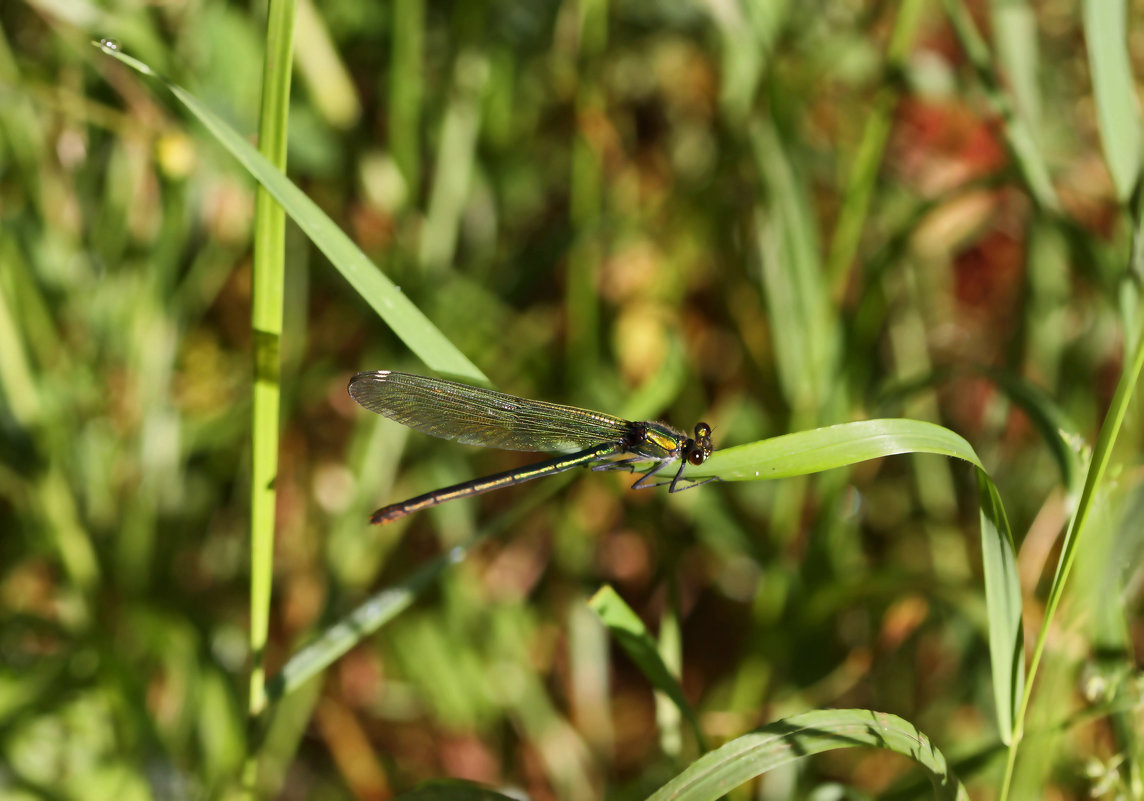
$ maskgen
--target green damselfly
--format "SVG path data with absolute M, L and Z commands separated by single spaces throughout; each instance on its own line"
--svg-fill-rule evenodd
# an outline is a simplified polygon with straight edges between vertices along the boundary
M 667 484 L 672 493 L 710 482 L 682 478 L 686 464 L 700 465 L 712 454 L 711 427 L 702 421 L 695 426 L 693 439 L 660 422 L 635 422 L 584 409 L 522 398 L 453 381 L 391 371 L 357 373 L 349 382 L 348 393 L 361 406 L 418 431 L 465 444 L 519 451 L 573 451 L 549 460 L 447 487 L 377 509 L 371 516 L 371 523 L 386 523 L 446 501 L 481 494 L 582 466 L 597 470 L 625 469 L 635 473 L 637 463 L 655 463 L 632 484 L 634 490 Z M 654 484 L 649 479 L 677 460 L 682 463 L 672 480 Z

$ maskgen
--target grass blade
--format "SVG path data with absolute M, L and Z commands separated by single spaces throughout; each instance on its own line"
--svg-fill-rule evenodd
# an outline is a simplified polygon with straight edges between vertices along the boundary
M 725 481 L 789 478 L 846 466 L 870 459 L 905 453 L 931 453 L 955 457 L 969 462 L 979 468 L 984 468 L 971 446 L 959 435 L 941 426 L 923 421 L 900 419 L 877 419 L 842 424 L 788 434 L 734 447 L 716 450 L 702 466 L 688 468 L 687 476 L 693 478 L 716 476 Z
M 262 187 L 256 193 L 251 322 L 253 335 L 252 446 L 250 540 L 250 620 L 249 639 L 252 662 L 249 679 L 248 716 L 253 723 L 266 708 L 264 660 L 269 633 L 277 495 L 276 480 L 278 468 L 281 366 L 280 345 L 283 323 L 285 274 L 285 217 L 282 209 Z M 269 4 L 259 134 L 261 154 L 280 171 L 285 169 L 296 6 L 292 0 L 276 0 Z M 243 771 L 244 790 L 253 796 L 257 791 L 258 749 L 248 750 Z
M 598 615 L 611 634 L 654 687 L 669 697 L 686 719 L 692 728 L 701 750 L 706 750 L 705 740 L 696 715 L 685 696 L 677 678 L 673 676 L 663 661 L 655 642 L 637 615 L 610 586 L 603 586 L 592 598 L 589 605 Z
M 881 419 L 855 422 L 798 432 L 717 451 L 702 465 L 688 470 L 689 478 L 716 476 L 725 481 L 788 478 L 847 466 L 870 459 L 904 453 L 931 453 L 959 458 L 975 466 L 980 490 L 979 499 L 993 685 L 999 727 L 1004 739 L 1011 735 L 1016 706 L 1023 693 L 1024 662 L 1020 588 L 1016 569 L 1012 533 L 998 492 L 973 448 L 961 436 L 941 426 L 923 421 L 900 419 Z
M 406 196 L 412 198 L 419 196 L 422 179 L 420 129 L 424 91 L 422 64 L 425 33 L 425 0 L 396 0 L 393 4 L 393 21 L 392 52 L 388 87 L 390 96 L 389 140 L 394 159 L 400 169 L 406 185 Z
M 834 297 L 840 297 L 844 291 L 849 269 L 855 258 L 867 221 L 872 197 L 878 178 L 901 92 L 898 82 L 890 81 L 874 97 L 853 161 L 849 167 L 846 186 L 837 222 L 830 241 L 825 270 Z M 884 71 L 891 76 L 901 73 L 914 40 L 924 6 L 924 0 L 909 0 L 899 6 Z
M 1112 458 L 1113 449 L 1125 418 L 1141 372 L 1144 367 L 1144 332 L 1140 332 L 1133 355 L 1121 376 L 1108 413 L 1097 440 L 1076 511 L 1065 537 L 1056 571 L 1046 604 L 1044 617 L 1030 661 L 1027 684 L 1023 690 L 1013 729 L 1013 739 L 1015 747 L 1011 748 L 1001 798 L 1006 798 L 1024 725 L 1034 679 L 1070 573 L 1076 558 L 1078 545 L 1085 533 L 1085 528 Z
M 113 49 L 102 48 L 106 53 L 143 74 L 155 78 L 182 103 L 251 174 L 278 202 L 354 288 L 377 312 L 403 342 L 430 368 L 444 374 L 481 383 L 488 383 L 483 373 L 440 332 L 425 316 L 302 191 L 252 147 L 246 140 L 183 88 L 165 79 L 144 63 Z
M 362 640 L 405 611 L 424 590 L 434 585 L 442 572 L 465 557 L 467 549 L 458 547 L 430 562 L 398 585 L 380 591 L 361 604 L 339 622 L 325 629 L 317 639 L 294 654 L 277 674 L 266 684 L 266 694 L 269 700 L 274 701 L 295 691 Z
M 775 722 L 734 740 L 700 758 L 651 796 L 648 801 L 714 801 L 747 781 L 775 768 L 806 756 L 842 748 L 873 747 L 892 751 L 911 758 L 930 774 L 937 799 L 968 799 L 965 789 L 951 771 L 944 756 L 915 726 L 893 715 L 858 709 L 839 709 L 814 711 Z
M 265 708 L 263 657 L 268 635 L 275 517 L 281 365 L 279 356 L 284 303 L 285 219 L 281 209 L 262 188 L 257 193 L 255 215 L 252 316 L 254 367 L 252 422 L 251 573 L 251 617 L 250 640 L 253 662 L 250 680 L 249 712 L 253 718 Z M 285 168 L 294 25 L 294 3 L 279 1 L 270 3 L 259 142 L 267 161 L 279 169 Z
M 760 180 L 768 189 L 769 207 L 756 209 L 758 244 L 767 306 L 775 343 L 777 368 L 787 399 L 797 419 L 811 409 L 821 409 L 835 384 L 839 336 L 818 250 L 819 237 L 805 185 L 796 173 L 777 133 L 769 126 L 757 122 L 752 128 L 751 145 Z
M 1028 123 L 1016 114 L 998 79 L 991 52 L 978 31 L 970 13 L 962 0 L 945 0 L 946 11 L 990 104 L 1002 120 L 1006 141 L 1029 192 L 1041 207 L 1053 212 L 1060 211 L 1060 203 L 1050 177 L 1047 166 L 1037 146 L 1035 137 Z
M 1035 136 L 1041 129 L 1042 123 L 1041 105 L 1037 78 L 1043 71 L 1039 68 L 1037 31 L 1034 11 L 1025 0 L 993 0 L 990 6 L 992 29 L 992 38 L 995 43 L 998 59 L 1013 95 L 1015 112 Z
M 1125 0 L 1087 0 L 1084 4 L 1084 26 L 1101 138 L 1107 164 L 1120 202 L 1127 201 L 1138 181 L 1141 167 L 1141 138 L 1139 110 L 1127 47 L 1126 14 Z
M 465 51 L 458 56 L 454 77 L 454 84 L 443 122 L 437 163 L 451 165 L 450 169 L 437 171 L 433 184 L 418 256 L 422 268 L 429 274 L 438 274 L 453 262 L 464 210 L 476 162 L 475 156 L 481 121 L 482 103 L 489 72 L 487 58 L 480 51 Z
M 1017 706 L 1023 694 L 1025 677 L 1024 642 L 1021 611 L 1022 595 L 1015 560 L 1015 550 L 1008 521 L 997 489 L 983 469 L 977 469 L 980 505 L 980 533 L 987 608 L 994 697 L 999 730 L 1003 742 L 1010 744 Z

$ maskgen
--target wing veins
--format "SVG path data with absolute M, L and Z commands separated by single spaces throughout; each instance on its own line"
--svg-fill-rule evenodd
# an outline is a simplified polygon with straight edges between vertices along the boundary
M 440 379 L 388 371 L 358 374 L 350 382 L 350 395 L 363 407 L 426 434 L 467 444 L 521 451 L 545 451 L 587 447 L 605 441 L 623 439 L 629 428 L 628 421 L 585 409 L 516 397 L 487 389 Z

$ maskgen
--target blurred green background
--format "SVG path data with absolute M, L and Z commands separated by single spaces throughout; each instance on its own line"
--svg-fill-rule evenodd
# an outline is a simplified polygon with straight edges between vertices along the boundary
M 712 423 L 717 447 L 865 417 L 904 416 L 944 423 L 971 441 L 999 486 L 1016 536 L 1029 632 L 1035 630 L 1071 501 L 1049 449 L 1002 383 L 1040 388 L 1030 403 L 1091 443 L 1135 336 L 1140 269 L 1131 270 L 1128 200 L 1140 164 L 1134 105 L 1119 125 L 1095 96 L 1091 22 L 1073 2 L 736 2 L 334 0 L 300 5 L 287 172 L 501 390 L 691 428 L 699 418 Z M 627 476 L 580 473 L 438 508 L 389 527 L 367 525 L 374 506 L 529 461 L 412 434 L 353 405 L 344 386 L 361 369 L 425 370 L 297 230 L 289 227 L 280 469 L 269 670 L 372 593 L 489 526 L 499 532 L 444 575 L 427 596 L 279 707 L 262 753 L 263 787 L 280 798 L 384 798 L 432 777 L 463 777 L 549 799 L 643 798 L 694 756 L 694 748 L 584 604 L 608 582 L 675 648 L 685 689 L 715 743 L 805 708 L 865 707 L 903 715 L 955 758 L 971 792 L 993 798 L 998 772 L 972 470 L 936 456 L 900 456 L 800 480 L 713 485 L 683 495 L 627 492 Z M 246 135 L 257 130 L 264 32 L 262 3 L 6 0 L 0 7 L 0 793 L 6 798 L 201 798 L 232 794 L 246 746 L 252 180 L 179 106 L 89 43 L 104 36 L 182 85 Z M 1140 797 L 1140 749 L 1131 726 L 1140 604 L 1140 425 L 1133 415 L 1119 447 L 1122 469 L 1100 508 L 1099 537 L 1084 551 L 1034 696 L 1032 757 L 1020 763 L 1014 797 Z M 917 778 L 908 761 L 870 750 L 818 757 L 764 778 L 760 798 L 862 797 Z M 1141 30 L 1106 45 L 1140 74 Z M 975 28 L 989 50 L 976 67 L 965 55 Z

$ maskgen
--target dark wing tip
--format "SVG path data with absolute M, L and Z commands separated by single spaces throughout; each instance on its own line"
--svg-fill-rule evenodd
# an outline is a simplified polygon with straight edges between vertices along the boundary
M 347 388 L 348 394 L 357 402 L 364 405 L 363 402 L 367 387 L 373 384 L 383 382 L 392 372 L 384 369 L 379 371 L 372 371 L 360 372 L 354 375 L 349 381 Z

